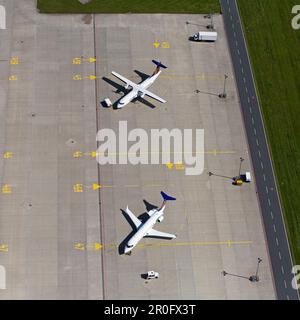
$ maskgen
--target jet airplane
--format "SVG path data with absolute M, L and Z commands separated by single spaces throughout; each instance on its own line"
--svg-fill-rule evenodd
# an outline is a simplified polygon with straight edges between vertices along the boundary
M 172 239 L 176 238 L 176 235 L 158 231 L 152 228 L 156 222 L 161 222 L 164 218 L 164 211 L 167 201 L 174 201 L 177 199 L 170 196 L 163 192 L 160 192 L 163 198 L 163 202 L 160 208 L 153 209 L 147 212 L 149 217 L 144 223 L 139 219 L 131 212 L 127 206 L 126 212 L 135 227 L 135 232 L 131 238 L 126 242 L 124 253 L 127 254 L 131 254 L 132 249 L 134 248 L 143 237 L 150 237 L 159 238 Z

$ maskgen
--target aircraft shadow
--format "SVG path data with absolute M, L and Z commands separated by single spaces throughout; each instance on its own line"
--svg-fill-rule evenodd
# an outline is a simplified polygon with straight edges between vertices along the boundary
M 118 251 L 119 255 L 123 255 L 125 252 L 125 248 L 126 244 L 128 241 L 134 234 L 136 230 L 135 226 L 130 219 L 127 213 L 122 209 L 120 209 L 123 215 L 132 228 L 133 229 L 120 244 L 118 248 Z
M 148 77 L 149 79 L 149 75 L 142 72 L 138 70 L 134 70 L 135 73 L 141 78 L 141 82 L 140 83 L 147 79 Z
M 147 212 L 153 210 L 153 209 L 157 209 L 158 207 L 157 206 L 150 203 L 144 199 L 143 201 L 145 205 Z

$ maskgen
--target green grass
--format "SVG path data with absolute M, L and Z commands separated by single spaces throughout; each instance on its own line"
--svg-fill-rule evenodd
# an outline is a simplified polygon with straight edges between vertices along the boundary
M 297 4 L 298 0 L 237 0 L 242 18 L 252 64 L 253 67 L 269 143 L 271 150 L 278 185 L 293 256 L 295 264 L 300 264 L 300 30 L 296 31 L 292 29 L 291 24 L 292 15 L 291 11 L 293 6 Z
M 92 0 L 91 2 L 84 5 L 77 0 L 37 0 L 37 7 L 41 13 L 126 13 L 130 12 L 135 13 L 203 13 L 220 12 L 219 0 L 143 0 Z

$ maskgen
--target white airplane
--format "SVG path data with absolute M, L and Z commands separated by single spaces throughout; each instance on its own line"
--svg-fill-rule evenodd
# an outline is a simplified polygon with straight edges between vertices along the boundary
M 156 68 L 152 75 L 147 78 L 142 82 L 139 84 L 137 84 L 133 82 L 114 71 L 110 72 L 119 79 L 126 83 L 125 88 L 126 89 L 132 88 L 132 90 L 127 94 L 118 102 L 117 107 L 118 108 L 122 108 L 129 103 L 134 99 L 138 97 L 144 98 L 145 94 L 146 95 L 150 97 L 163 103 L 166 103 L 166 101 L 158 96 L 147 90 L 147 88 L 151 86 L 160 74 L 161 72 L 161 68 L 167 69 L 165 68 L 168 68 L 156 60 L 152 60 L 152 61 L 156 66 Z
M 148 212 L 149 218 L 143 223 L 131 212 L 127 206 L 126 212 L 128 215 L 132 223 L 134 224 L 136 232 L 128 241 L 126 244 L 124 252 L 126 254 L 131 254 L 132 249 L 134 248 L 143 237 L 152 237 L 161 238 L 172 239 L 176 238 L 176 235 L 158 231 L 152 228 L 158 220 L 160 223 L 164 218 L 164 212 L 165 206 L 167 201 L 175 201 L 176 198 L 171 197 L 163 192 L 161 192 L 163 199 L 163 203 L 159 209 L 153 209 Z

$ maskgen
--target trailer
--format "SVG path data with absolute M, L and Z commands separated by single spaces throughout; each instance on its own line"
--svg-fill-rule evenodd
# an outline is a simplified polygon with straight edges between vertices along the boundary
M 193 36 L 192 35 L 192 40 L 197 41 L 203 41 L 214 42 L 216 41 L 218 36 L 217 32 L 208 32 L 200 31 Z

